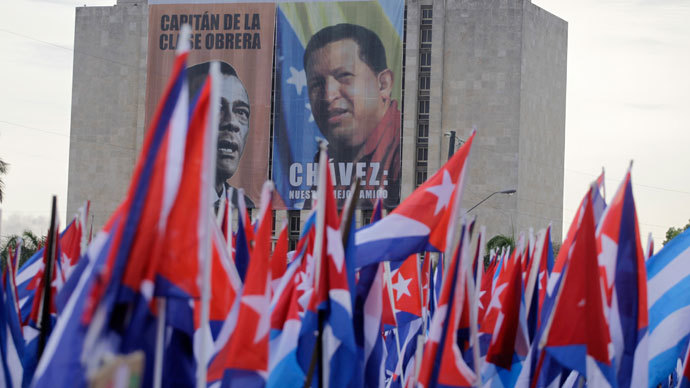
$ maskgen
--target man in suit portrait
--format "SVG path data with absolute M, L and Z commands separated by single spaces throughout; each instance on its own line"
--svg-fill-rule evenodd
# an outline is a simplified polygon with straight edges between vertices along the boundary
M 251 110 L 248 93 L 233 67 L 229 63 L 220 61 L 221 82 L 220 93 L 221 98 L 219 120 L 215 182 L 215 190 L 217 195 L 216 208 L 220 200 L 228 191 L 232 192 L 230 199 L 233 206 L 238 207 L 238 194 L 237 189 L 231 186 L 228 181 L 237 171 L 242 156 L 245 148 L 250 125 L 250 118 Z M 205 62 L 189 67 L 187 71 L 191 102 L 195 98 L 208 74 L 211 62 Z M 248 196 L 244 196 L 246 207 L 250 209 L 255 207 L 254 203 Z

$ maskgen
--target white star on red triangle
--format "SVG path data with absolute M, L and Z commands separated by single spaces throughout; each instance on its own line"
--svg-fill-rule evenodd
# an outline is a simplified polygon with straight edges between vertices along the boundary
M 270 327 L 270 315 L 269 311 L 270 301 L 270 287 L 267 283 L 264 295 L 247 295 L 242 297 L 242 303 L 244 303 L 258 314 L 260 318 L 256 329 L 256 333 L 254 339 L 254 343 L 260 341 L 263 337 L 267 335 Z
M 402 295 L 412 296 L 409 290 L 409 284 L 412 279 L 405 279 L 399 271 L 398 273 L 397 282 L 392 284 L 392 288 L 396 291 L 396 303 L 400 299 Z
M 437 196 L 437 200 L 434 215 L 437 215 L 442 209 L 447 207 L 450 201 L 455 185 L 452 181 L 448 170 L 444 170 L 443 173 L 442 183 L 440 185 L 432 186 L 425 190 Z

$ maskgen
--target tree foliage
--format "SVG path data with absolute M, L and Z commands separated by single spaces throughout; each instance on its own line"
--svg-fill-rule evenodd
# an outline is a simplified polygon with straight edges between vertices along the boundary
M 484 257 L 485 267 L 488 263 L 490 258 L 490 253 L 492 249 L 498 253 L 500 253 L 501 249 L 510 247 L 511 252 L 515 247 L 515 241 L 513 237 L 498 234 L 489 240 L 486 245 L 486 253 Z
M 40 248 L 44 246 L 46 241 L 46 236 L 39 237 L 29 230 L 25 230 L 21 235 L 12 235 L 8 236 L 3 240 L 0 251 L 0 259 L 2 263 L 2 268 L 4 268 L 5 264 L 10 248 L 15 251 L 18 240 L 21 238 L 22 243 L 21 247 L 21 255 L 19 259 L 19 266 L 20 266 L 37 252 Z
M 665 245 L 678 235 L 685 231 L 686 230 L 690 229 L 690 221 L 683 227 L 671 227 L 667 230 L 666 234 L 666 238 L 663 243 L 663 245 Z

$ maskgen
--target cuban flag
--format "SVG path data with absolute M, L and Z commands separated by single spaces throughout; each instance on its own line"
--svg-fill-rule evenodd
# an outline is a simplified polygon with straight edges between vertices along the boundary
M 271 327 L 269 349 L 269 375 L 267 387 L 300 387 L 304 385 L 305 375 L 297 360 L 297 352 L 298 339 L 307 305 L 313 292 L 315 261 L 313 257 L 313 245 L 314 233 L 313 228 L 309 227 L 300 242 L 304 249 L 298 249 L 298 253 L 288 266 L 274 295 L 271 304 Z
M 682 356 L 684 350 L 688 345 L 690 334 L 690 271 L 688 264 L 690 260 L 690 229 L 685 231 L 666 244 L 660 251 L 649 259 L 646 264 L 649 313 L 649 370 L 649 386 L 655 386 L 663 381 L 674 371 L 677 359 Z
M 62 332 L 51 337 L 37 372 L 38 386 L 85 386 L 86 369 L 96 368 L 104 352 L 127 352 L 144 348 L 148 352 L 143 384 L 150 384 L 152 378 L 153 352 L 151 329 L 155 329 L 155 321 L 149 319 L 150 311 L 146 302 L 153 296 L 154 286 L 152 279 L 157 261 L 151 255 L 162 232 L 174 203 L 181 178 L 189 120 L 188 92 L 186 86 L 186 60 L 189 44 L 179 46 L 178 55 L 173 66 L 172 76 L 145 139 L 126 198 L 104 227 L 103 245 L 91 252 L 92 267 L 84 272 L 66 306 L 62 323 L 58 319 L 58 326 Z M 179 41 L 188 42 L 184 35 L 190 33 L 187 27 Z M 91 355 L 88 359 L 82 358 L 82 352 Z M 204 203 L 211 204 L 210 197 Z M 87 331 L 90 335 L 85 343 Z M 117 302 L 122 308 L 115 308 Z
M 383 299 L 388 296 L 384 291 L 384 263 L 377 263 L 362 268 L 359 272 L 359 280 L 356 286 L 356 291 L 353 320 L 355 331 L 355 340 L 362 353 L 361 357 L 363 366 L 363 387 L 383 387 L 385 379 L 384 367 L 385 353 L 384 340 L 382 335 L 383 329 L 382 317 L 383 313 Z
M 449 230 L 454 230 L 456 218 L 453 210 L 460 205 L 467 161 L 475 135 L 474 130 L 467 141 L 440 170 L 418 188 L 392 212 L 378 222 L 358 230 L 355 237 L 355 242 L 357 249 L 357 267 L 380 261 L 402 261 L 412 254 L 426 251 L 445 252 L 453 233 L 448 233 Z
M 464 240 L 466 231 L 464 226 L 461 230 L 460 242 L 448 268 L 448 273 L 443 283 L 437 310 L 432 319 L 429 336 L 426 342 L 418 381 L 418 386 L 427 388 L 439 386 L 448 387 L 469 387 L 476 383 L 477 377 L 464 361 L 457 343 L 457 331 L 464 303 L 465 287 L 467 264 L 464 259 L 469 242 Z
M 0 367 L 3 369 L 0 372 L 0 386 L 15 388 L 22 387 L 24 371 L 23 358 L 24 360 L 24 342 L 19 314 L 16 287 L 14 280 L 14 264 L 18 258 L 19 249 L 15 253 L 14 258 L 10 257 L 3 272 L 2 281 L 3 286 L 0 289 Z
M 647 367 L 648 327 L 647 280 L 645 265 L 645 257 L 640 236 L 631 181 L 631 173 L 629 168 L 624 179 L 602 217 L 597 232 L 597 239 L 599 254 L 599 264 L 603 271 L 606 296 L 609 312 L 609 322 L 614 349 L 618 387 L 645 386 L 648 379 Z
M 240 188 L 238 192 L 239 211 L 238 218 L 238 230 L 236 234 L 235 242 L 234 246 L 235 250 L 233 258 L 239 274 L 242 281 L 245 281 L 245 278 L 249 264 L 251 253 L 251 243 L 253 240 L 253 232 L 250 220 L 244 200 L 244 191 Z
M 543 307 L 547 292 L 548 279 L 554 264 L 553 246 L 551 240 L 551 227 L 550 224 L 546 231 L 541 252 L 539 259 L 539 264 L 537 284 L 538 288 L 538 306 L 535 306 L 538 312 L 537 323 L 537 327 L 541 327 L 544 321 Z
M 201 359 L 200 355 L 201 349 L 200 342 L 205 340 L 207 355 L 206 360 L 210 359 L 227 341 L 236 326 L 239 296 L 242 289 L 242 283 L 235 267 L 229 256 L 225 239 L 222 231 L 218 225 L 212 223 L 211 228 L 212 250 L 211 295 L 209 310 L 209 331 L 201 330 L 201 300 L 194 299 L 194 348 L 197 364 Z M 185 310 L 179 310 L 188 314 L 190 307 L 186 299 L 177 305 Z
M 45 249 L 43 251 L 43 256 L 40 262 L 41 263 L 37 273 L 32 280 L 29 287 L 34 293 L 33 304 L 29 315 L 27 324 L 39 330 L 44 329 L 50 335 L 57 313 L 55 296 L 62 287 L 65 281 L 59 258 L 60 252 L 59 235 L 57 231 L 59 227 L 56 219 L 55 224 L 51 230 L 52 235 L 47 236 L 53 241 L 55 252 L 53 258 L 52 253 Z M 50 315 L 48 328 L 42 328 L 42 320 L 44 300 L 46 296 L 43 291 L 46 287 L 50 287 L 49 304 L 48 310 Z M 51 264 L 50 283 L 46 284 L 45 273 L 46 267 L 50 260 Z
M 336 205 L 326 152 L 323 148 L 320 153 L 320 166 L 317 210 L 316 235 L 314 252 L 315 260 L 314 290 L 303 319 L 298 341 L 297 358 L 303 372 L 308 373 L 313 353 L 317 346 L 318 336 L 314 333 L 320 333 L 322 359 L 316 361 L 321 363 L 321 368 L 316 368 L 312 381 L 312 385 L 317 385 L 321 379 L 325 385 L 332 387 L 343 387 L 349 385 L 358 372 L 356 363 L 358 352 L 355 342 L 352 314 L 352 300 L 349 288 L 349 280 Z
M 492 295 L 492 285 L 498 261 L 495 258 L 495 253 L 494 253 L 482 277 L 477 298 L 478 308 L 478 322 L 483 322 L 486 313 L 490 304 Z
M 522 368 L 522 362 L 526 357 L 529 350 L 529 341 L 526 318 L 526 310 L 523 296 L 522 269 L 522 263 L 519 257 L 511 261 L 504 271 L 508 281 L 497 288 L 497 292 L 500 296 L 499 300 L 500 306 L 497 310 L 497 318 L 494 326 L 490 344 L 487 351 L 482 378 L 485 382 L 493 378 L 492 386 L 511 387 L 515 385 L 518 376 Z
M 592 202 L 587 200 L 583 215 L 578 227 L 577 234 L 568 263 L 567 271 L 563 273 L 563 282 L 557 293 L 553 314 L 549 318 L 543 340 L 546 351 L 564 367 L 576 371 L 581 375 L 587 377 L 588 384 L 595 386 L 616 386 L 615 372 L 609 348 L 611 342 L 608 324 L 605 317 L 596 251 L 595 224 Z M 589 199 L 594 188 L 590 188 Z
M 516 262 L 520 260 L 517 249 L 512 251 L 509 256 L 509 249 L 504 251 L 497 262 L 491 282 L 489 302 L 485 309 L 479 328 L 480 356 L 485 357 L 493 340 L 492 339 L 497 327 L 501 325 L 502 315 L 504 294 L 509 284 L 511 278 L 512 270 L 516 266 Z
M 193 346 L 196 328 L 193 324 L 194 314 L 190 310 L 194 300 L 202 296 L 201 284 L 210 287 L 209 280 L 202 278 L 203 261 L 213 260 L 211 229 L 216 221 L 212 214 L 212 188 L 217 124 L 211 102 L 215 94 L 212 85 L 214 70 L 212 65 L 211 73 L 195 100 L 190 114 L 186 109 L 180 116 L 173 115 L 163 154 L 157 160 L 152 176 L 153 184 L 142 213 L 141 226 L 153 221 L 157 233 L 142 233 L 134 240 L 133 255 L 127 258 L 123 281 L 119 291 L 126 297 L 120 300 L 132 318 L 117 316 L 115 322 L 121 319 L 125 326 L 118 351 L 125 352 L 143 349 L 147 355 L 147 367 L 144 379 L 152 377 L 154 355 L 157 350 L 155 340 L 156 316 L 165 322 L 166 330 L 172 333 L 164 345 L 165 353 L 163 357 L 165 373 L 161 374 L 163 383 L 174 381 L 193 383 L 195 372 L 195 355 L 203 366 L 208 347 L 200 346 L 195 354 Z M 202 307 L 201 319 L 196 337 L 209 343 L 210 329 L 209 317 Z M 146 239 L 151 247 L 150 256 L 145 264 L 136 261 L 147 248 Z M 152 297 L 166 298 L 164 311 L 152 305 Z M 185 107 L 186 88 L 183 83 L 181 98 L 178 109 Z M 127 292 L 133 292 L 133 300 L 129 302 Z M 108 330 L 118 330 L 117 323 Z M 160 189 L 165 190 L 158 196 Z
M 392 301 L 391 305 L 395 310 L 395 317 L 397 324 L 395 335 L 400 347 L 395 369 L 396 375 L 395 383 L 399 385 L 403 382 L 397 376 L 405 378 L 404 371 L 410 359 L 414 356 L 417 345 L 417 336 L 423 334 L 422 294 L 420 289 L 421 277 L 419 269 L 420 264 L 418 254 L 412 254 L 405 261 L 386 264 L 390 266 L 389 278 Z M 396 342 L 395 352 L 398 351 Z
M 288 237 L 288 232 L 287 223 L 284 223 L 282 227 L 273 252 L 271 258 L 271 269 L 272 291 L 274 293 L 287 269 Z
M 563 241 L 560 248 L 549 277 L 549 289 L 552 289 L 554 284 L 557 282 L 562 273 L 563 268 L 570 255 L 572 243 L 575 239 L 577 231 L 583 218 L 584 213 L 587 202 L 591 202 L 593 210 L 593 215 L 596 227 L 607 205 L 605 199 L 605 175 L 603 170 L 600 175 L 592 184 L 592 189 L 583 198 L 580 203 L 568 230 L 566 237 Z
M 52 334 L 49 338 L 46 347 L 36 370 L 32 385 L 36 387 L 53 387 L 58 386 L 87 387 L 88 383 L 86 378 L 87 368 L 82 357 L 84 349 L 86 334 L 89 328 L 83 321 L 84 314 L 87 310 L 91 292 L 98 280 L 98 273 L 104 270 L 114 238 L 113 234 L 107 231 L 102 231 L 96 235 L 87 250 L 85 259 L 88 264 L 84 271 L 80 274 L 78 283 L 64 310 L 57 321 Z M 121 222 L 121 217 L 117 217 L 111 220 L 116 227 Z
M 256 239 L 257 243 L 253 250 L 253 254 L 247 270 L 247 280 L 243 287 L 236 327 L 227 344 L 215 355 L 208 368 L 208 380 L 211 386 L 219 385 L 225 387 L 243 387 L 247 386 L 260 387 L 264 386 L 268 377 L 269 359 L 269 335 L 271 313 L 269 308 L 271 300 L 270 253 L 271 245 L 271 198 L 273 190 L 272 182 L 266 182 L 262 190 L 261 209 Z

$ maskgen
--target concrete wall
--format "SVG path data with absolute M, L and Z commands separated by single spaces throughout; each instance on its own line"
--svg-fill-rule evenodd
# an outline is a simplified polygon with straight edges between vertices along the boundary
M 489 2 L 478 0 L 461 0 L 447 2 L 444 58 L 443 123 L 444 131 L 455 130 L 460 139 L 466 139 L 474 126 L 478 131 L 470 158 L 470 162 L 462 207 L 468 209 L 493 192 L 517 187 L 518 181 L 517 171 L 520 103 L 522 1 L 506 0 Z M 488 237 L 499 233 L 511 235 L 514 228 L 514 213 L 517 201 L 515 197 L 495 196 L 470 213 L 478 217 L 479 224 L 486 225 Z M 448 153 L 442 149 L 441 154 Z
M 497 190 L 518 189 L 514 196 L 495 195 L 472 212 L 487 229 L 488 236 L 499 234 L 513 235 L 532 227 L 539 229 L 553 222 L 554 241 L 561 241 L 564 151 L 567 35 L 567 23 L 525 0 L 407 0 L 407 19 L 402 140 L 402 199 L 414 190 L 415 169 L 420 7 L 433 4 L 431 80 L 428 174 L 433 175 L 447 159 L 449 138 L 446 133 L 452 130 L 464 141 L 474 126 L 478 131 L 470 162 L 462 207 L 467 209 Z M 72 214 L 88 198 L 92 200 L 96 229 L 103 225 L 125 194 L 144 133 L 148 7 L 145 1 L 120 0 L 114 7 L 79 7 L 76 13 L 72 117 L 68 195 L 68 214 Z M 286 216 L 286 212 L 277 212 L 277 233 Z M 305 210 L 300 220 L 304 223 L 308 214 Z
M 515 235 L 532 227 L 539 229 L 553 222 L 553 240 L 560 241 L 562 212 L 565 118 L 567 23 L 525 0 L 504 0 L 488 2 L 480 0 L 434 0 L 430 134 L 429 139 L 429 177 L 447 160 L 449 131 L 455 131 L 458 138 L 465 141 L 473 127 L 478 131 L 471 156 L 463 204 L 467 210 L 495 191 L 517 189 L 516 196 L 495 195 L 471 212 L 478 217 L 479 223 L 486 225 L 489 237 L 498 234 Z M 414 142 L 416 131 L 417 62 L 420 5 L 433 2 L 408 1 L 408 20 L 405 111 L 403 141 L 404 196 L 410 193 L 414 185 Z
M 91 199 L 95 227 L 101 227 L 125 195 L 143 135 L 146 68 L 146 49 L 148 5 L 139 3 L 126 3 L 108 7 L 78 7 L 76 13 L 73 82 L 69 166 L 67 214 L 74 214 L 86 199 Z
M 523 10 L 522 68 L 520 118 L 517 208 L 517 225 L 523 230 L 531 226 L 537 229 L 552 223 L 553 241 L 561 241 L 562 232 L 565 125 L 565 111 L 567 52 L 567 22 L 526 1 Z

